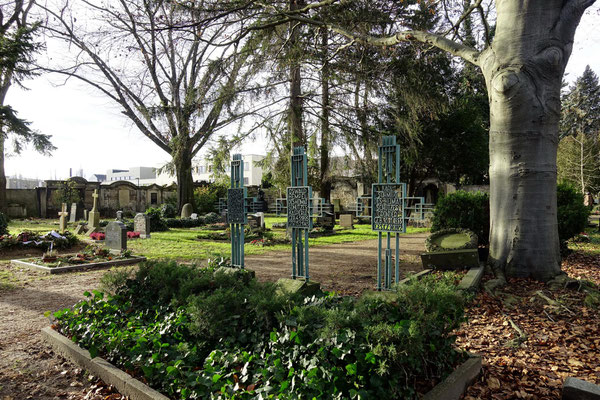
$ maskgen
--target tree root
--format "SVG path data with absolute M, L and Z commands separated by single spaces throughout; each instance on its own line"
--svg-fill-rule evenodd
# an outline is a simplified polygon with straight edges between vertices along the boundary
M 528 335 L 521 329 L 519 327 L 509 316 L 504 313 L 503 314 L 510 324 L 513 329 L 517 332 L 519 336 L 516 338 L 508 342 L 508 346 L 509 345 L 513 347 L 519 347 L 520 345 L 528 340 Z

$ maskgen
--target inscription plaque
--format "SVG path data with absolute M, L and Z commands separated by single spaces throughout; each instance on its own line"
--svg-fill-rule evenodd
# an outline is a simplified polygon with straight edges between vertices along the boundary
M 372 224 L 372 230 L 382 232 L 394 232 L 401 233 L 405 232 L 404 209 L 405 184 L 401 183 L 399 184 L 373 184 L 372 189 L 372 205 L 373 209 Z
M 287 187 L 287 204 L 288 228 L 311 229 L 310 192 L 310 187 L 306 186 L 299 187 Z
M 245 193 L 244 188 L 228 188 L 227 206 L 227 210 L 228 222 L 232 224 L 246 224 L 245 215 Z

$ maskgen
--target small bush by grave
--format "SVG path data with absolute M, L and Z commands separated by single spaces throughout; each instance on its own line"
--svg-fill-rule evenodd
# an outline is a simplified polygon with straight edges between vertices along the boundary
M 557 185 L 557 210 L 559 238 L 561 245 L 561 252 L 565 253 L 568 249 L 566 242 L 584 231 L 588 223 L 588 219 L 590 211 L 588 207 L 584 205 L 583 196 L 574 186 L 564 183 Z
M 489 221 L 490 217 L 489 204 L 489 197 L 487 193 L 477 192 L 473 193 L 462 191 L 456 191 L 456 192 L 440 197 L 435 207 L 433 214 L 431 232 L 435 232 L 446 229 L 468 229 L 476 234 L 481 245 L 489 245 Z
M 162 216 L 161 210 L 162 209 L 158 208 L 151 207 L 146 210 L 146 214 L 150 217 L 150 232 L 158 232 L 167 231 L 169 228 L 166 223 Z
M 425 279 L 399 287 L 392 293 L 393 301 L 371 298 L 340 297 L 330 294 L 320 297 L 304 298 L 297 294 L 281 293 L 274 284 L 258 282 L 245 269 L 227 273 L 220 269 L 178 265 L 174 262 L 143 263 L 136 272 L 123 273 L 113 279 L 103 279 L 115 294 L 86 293 L 87 299 L 68 309 L 54 313 L 58 329 L 83 347 L 141 378 L 168 396 L 179 398 L 294 398 L 300 393 L 307 398 L 418 398 L 418 390 L 425 391 L 448 374 L 466 355 L 454 348 L 452 331 L 464 320 L 463 312 L 464 300 L 454 285 L 442 279 Z

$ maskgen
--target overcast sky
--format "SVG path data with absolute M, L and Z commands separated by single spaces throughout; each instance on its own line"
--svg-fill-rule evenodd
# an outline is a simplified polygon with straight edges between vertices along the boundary
M 46 134 L 52 135 L 52 142 L 58 148 L 51 157 L 42 156 L 30 150 L 26 150 L 20 156 L 10 157 L 5 162 L 7 176 L 20 175 L 28 178 L 51 179 L 56 178 L 60 179 L 68 177 L 71 167 L 75 176 L 81 168 L 86 178 L 95 173 L 105 173 L 107 169 L 118 168 L 126 169 L 135 166 L 159 166 L 170 160 L 169 155 L 160 149 L 131 125 L 109 101 L 73 80 L 63 86 L 55 87 L 51 82 L 52 76 L 41 76 L 24 83 L 30 90 L 25 91 L 14 85 L 8 92 L 7 103 L 19 112 L 19 117 L 31 121 L 34 128 Z M 600 77 L 600 3 L 586 11 L 576 35 L 574 49 L 567 68 L 567 79 L 571 81 L 581 75 L 586 65 L 590 65 Z M 255 141 L 248 141 L 239 150 L 245 154 L 266 154 L 266 139 L 258 137 Z M 54 83 L 61 82 L 55 79 Z

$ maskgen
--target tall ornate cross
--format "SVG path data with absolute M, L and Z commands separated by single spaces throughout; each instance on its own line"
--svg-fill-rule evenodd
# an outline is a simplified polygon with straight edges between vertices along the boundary
M 231 231 L 231 265 L 244 269 L 244 254 L 245 248 L 244 230 L 247 223 L 247 211 L 246 200 L 247 190 L 244 186 L 244 181 L 243 174 L 244 168 L 241 154 L 234 154 L 231 163 L 231 183 L 227 195 L 227 222 L 229 223 Z
M 371 213 L 372 229 L 378 232 L 377 288 L 377 290 L 390 289 L 392 281 L 392 259 L 395 267 L 394 282 L 399 283 L 399 234 L 406 231 L 405 210 L 406 184 L 400 182 L 400 148 L 394 136 L 386 136 L 382 138 L 382 144 L 379 148 L 378 161 L 378 183 L 372 185 Z M 382 266 L 382 233 L 386 233 L 386 247 L 384 255 L 384 262 Z M 395 236 L 395 258 L 392 257 L 391 238 L 393 232 Z

